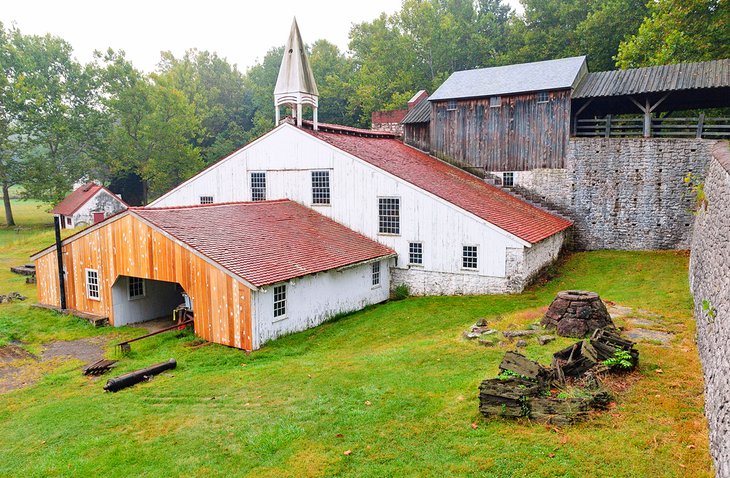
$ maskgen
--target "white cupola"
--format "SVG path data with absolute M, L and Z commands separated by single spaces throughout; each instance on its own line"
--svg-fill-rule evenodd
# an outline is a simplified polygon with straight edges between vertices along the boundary
M 291 107 L 292 115 L 296 120 L 297 127 L 302 125 L 302 105 L 307 104 L 311 105 L 313 112 L 313 129 L 318 130 L 318 91 L 297 23 L 294 18 L 275 87 L 274 94 L 276 124 L 280 124 L 280 107 L 285 104 Z

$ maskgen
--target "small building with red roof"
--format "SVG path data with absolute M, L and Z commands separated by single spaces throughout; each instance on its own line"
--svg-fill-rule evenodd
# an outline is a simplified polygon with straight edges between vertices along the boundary
M 170 316 L 175 307 L 187 301 L 193 313 L 196 334 L 209 341 L 253 351 L 274 337 L 315 326 L 337 314 L 358 310 L 368 305 L 384 301 L 389 297 L 390 269 L 396 253 L 392 249 L 355 232 L 311 209 L 289 200 L 274 200 L 160 208 L 131 208 L 69 237 L 61 243 L 67 309 L 107 319 L 112 325 L 119 326 Z M 39 303 L 52 306 L 61 306 L 56 247 L 52 246 L 34 254 Z
M 129 207 L 121 198 L 106 188 L 93 182 L 89 182 L 76 189 L 50 211 L 52 215 L 59 216 L 62 227 L 70 229 L 93 224 L 102 220 Z

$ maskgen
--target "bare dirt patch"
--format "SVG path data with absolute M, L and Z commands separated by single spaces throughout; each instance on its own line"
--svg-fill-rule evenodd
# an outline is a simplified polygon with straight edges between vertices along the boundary
M 68 341 L 58 341 L 47 344 L 39 358 L 17 345 L 9 345 L 5 347 L 0 347 L 0 394 L 34 384 L 49 367 L 54 368 L 69 360 L 80 360 L 85 365 L 101 359 L 104 355 L 104 349 L 108 339 L 104 337 L 94 337 Z

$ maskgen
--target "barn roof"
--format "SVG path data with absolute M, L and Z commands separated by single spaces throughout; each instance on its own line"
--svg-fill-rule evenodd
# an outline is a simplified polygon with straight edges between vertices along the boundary
M 629 95 L 648 93 L 730 87 L 730 58 L 711 61 L 692 63 L 687 63 L 612 71 L 597 72 L 587 74 L 572 95 L 574 99 Z
M 453 204 L 471 213 L 526 242 L 534 244 L 571 226 L 572 222 L 552 214 L 528 203 L 456 167 L 441 161 L 415 149 L 395 139 L 362 137 L 321 131 L 302 130 L 333 146 Z
M 119 200 L 122 204 L 127 205 L 120 198 L 113 193 L 102 186 L 92 182 L 88 182 L 75 190 L 51 210 L 51 214 L 57 214 L 66 216 L 70 216 L 75 212 L 89 200 L 95 196 L 101 189 L 105 190 L 111 195 Z
M 572 88 L 578 83 L 587 70 L 585 56 L 567 58 L 478 69 L 455 72 L 429 97 L 429 101 L 480 97 Z
M 394 255 L 394 251 L 326 217 L 311 209 L 289 200 L 232 203 L 160 208 L 132 208 L 131 212 L 207 257 L 229 271 L 258 287 L 383 257 Z
M 410 110 L 401 122 L 403 124 L 407 124 L 426 123 L 430 121 L 431 113 L 431 103 L 426 99 L 417 104 L 414 108 Z

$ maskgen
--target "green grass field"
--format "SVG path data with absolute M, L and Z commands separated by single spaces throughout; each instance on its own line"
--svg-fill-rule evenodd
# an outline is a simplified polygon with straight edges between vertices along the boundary
M 202 344 L 191 334 L 166 334 L 138 343 L 111 376 L 171 358 L 178 359 L 177 370 L 113 395 L 102 391 L 106 379 L 83 378 L 75 361 L 46 370 L 37 384 L 0 395 L 0 476 L 235 476 L 268 477 L 333 476 L 396 477 L 404 476 L 577 477 L 712 477 L 703 407 L 703 382 L 695 344 L 691 302 L 687 282 L 687 256 L 671 252 L 607 252 L 575 253 L 561 264 L 555 278 L 520 295 L 507 296 L 411 298 L 375 306 L 305 332 L 282 338 L 251 354 L 214 344 Z M 487 348 L 461 338 L 461 333 L 481 316 L 500 329 L 523 326 L 537 319 L 558 290 L 568 288 L 595 289 L 604 299 L 661 314 L 664 325 L 677 334 L 671 348 L 641 343 L 640 380 L 618 398 L 616 408 L 583 424 L 559 429 L 530 423 L 483 419 L 478 412 L 478 385 L 482 379 L 496 375 L 502 354 L 513 346 Z M 35 353 L 48 341 L 101 335 L 130 336 L 141 331 L 132 329 L 94 329 L 78 319 L 29 308 L 26 304 L 0 305 L 0 344 L 19 339 Z M 0 245 L 0 258 L 5 266 L 19 260 L 53 240 L 50 232 L 36 231 L 35 235 Z M 563 339 L 542 348 L 532 339 L 524 353 L 547 364 L 552 353 L 572 341 Z M 3 270 L 0 274 L 0 294 L 15 289 L 33 297 L 32 288 Z

